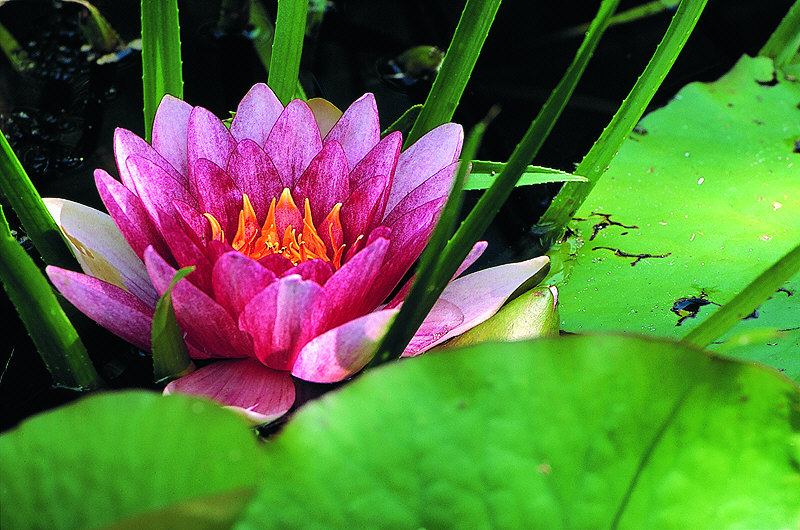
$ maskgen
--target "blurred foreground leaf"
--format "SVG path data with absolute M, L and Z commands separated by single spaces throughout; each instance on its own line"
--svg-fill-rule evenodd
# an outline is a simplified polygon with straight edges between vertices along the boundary
M 155 510 L 166 509 L 162 523 L 176 520 L 167 518 L 177 513 L 232 519 L 243 504 L 241 497 L 247 497 L 263 472 L 263 453 L 252 431 L 240 416 L 204 400 L 182 396 L 163 396 L 148 392 L 131 391 L 96 395 L 59 409 L 32 418 L 0 437 L 0 523 L 4 529 L 23 528 L 91 528 Z M 188 501 L 204 496 L 228 498 L 228 514 L 222 513 L 212 505 L 203 508 Z
M 474 528 L 513 528 L 796 527 L 800 521 L 800 387 L 765 367 L 717 358 L 674 343 L 619 336 L 582 336 L 529 342 L 486 344 L 424 356 L 373 370 L 350 385 L 302 409 L 272 444 L 268 445 L 268 470 L 255 501 L 249 505 L 240 528 L 330 527 L 435 528 L 458 526 Z

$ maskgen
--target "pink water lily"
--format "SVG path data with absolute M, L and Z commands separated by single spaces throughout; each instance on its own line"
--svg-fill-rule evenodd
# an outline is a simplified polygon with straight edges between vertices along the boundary
M 451 187 L 463 138 L 461 126 L 450 123 L 438 127 L 401 153 L 402 135 L 396 132 L 381 138 L 375 98 L 367 93 L 343 113 L 325 100 L 293 101 L 284 107 L 265 84 L 257 84 L 245 95 L 229 128 L 208 110 L 166 95 L 154 119 L 152 146 L 126 129 L 116 130 L 114 148 L 121 182 L 99 168 L 95 173 L 96 186 L 110 215 L 63 199 L 46 199 L 48 207 L 71 244 L 85 274 L 53 267 L 46 269 L 53 283 L 73 304 L 104 327 L 142 349 L 149 351 L 153 310 L 179 267 L 194 266 L 195 270 L 171 291 L 175 314 L 192 358 L 221 358 L 170 384 L 165 391 L 204 395 L 246 411 L 260 422 L 284 414 L 294 402 L 293 377 L 312 382 L 336 382 L 355 374 L 369 362 L 407 292 L 407 285 L 389 298 L 425 246 Z M 520 285 L 546 265 L 546 257 L 475 272 L 450 283 L 403 355 L 414 356 L 488 319 Z M 481 255 L 486 243 L 477 243 L 458 274 Z

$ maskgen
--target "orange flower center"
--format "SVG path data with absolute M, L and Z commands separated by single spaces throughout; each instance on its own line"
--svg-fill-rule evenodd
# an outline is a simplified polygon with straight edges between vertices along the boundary
M 243 254 L 257 260 L 271 254 L 281 254 L 295 265 L 308 260 L 321 259 L 332 264 L 335 270 L 340 268 L 344 249 L 342 228 L 339 215 L 342 204 L 337 203 L 321 224 L 320 228 L 328 237 L 330 249 L 320 236 L 313 222 L 309 201 L 305 199 L 300 233 L 291 223 L 287 225 L 282 235 L 279 235 L 276 222 L 276 212 L 279 219 L 300 219 L 301 215 L 288 188 L 285 188 L 277 201 L 273 197 L 265 222 L 260 227 L 253 207 L 247 195 L 243 193 L 243 206 L 239 215 L 238 228 L 231 243 L 232 247 Z M 211 213 L 204 213 L 211 226 L 213 240 L 225 242 L 225 235 L 218 220 Z

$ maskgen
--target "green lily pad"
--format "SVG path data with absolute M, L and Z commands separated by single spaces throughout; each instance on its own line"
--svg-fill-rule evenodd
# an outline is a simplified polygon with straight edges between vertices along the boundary
M 693 83 L 683 88 L 669 105 L 646 116 L 612 162 L 611 167 L 576 215 L 571 240 L 553 252 L 555 276 L 548 281 L 559 283 L 562 325 L 567 331 L 620 330 L 680 338 L 793 247 L 800 238 L 800 157 L 794 145 L 800 138 L 800 82 L 774 71 L 771 59 L 743 57 L 727 75 L 712 84 Z M 745 357 L 770 362 L 794 378 L 800 378 L 799 333 L 790 331 L 738 352 Z M 736 335 L 754 327 L 789 330 L 800 325 L 795 299 L 777 294 L 763 314 L 768 317 L 744 322 L 732 331 Z M 692 299 L 700 299 L 697 315 L 680 320 L 687 312 L 673 313 Z M 796 292 L 800 275 L 783 287 Z M 786 352 L 794 349 L 795 355 L 773 356 L 776 347 Z
M 509 528 L 796 527 L 800 521 L 800 387 L 766 367 L 712 357 L 697 350 L 671 342 L 619 336 L 578 336 L 527 342 L 485 344 L 433 354 L 373 370 L 347 386 L 300 410 L 279 436 L 267 446 L 267 466 L 260 489 L 239 523 L 240 528 L 447 528 Z
M 0 525 L 4 528 L 92 528 L 142 513 L 147 523 L 191 522 L 194 528 L 201 521 L 232 521 L 243 507 L 263 471 L 263 451 L 247 422 L 237 414 L 205 400 L 183 396 L 163 396 L 151 392 L 130 391 L 95 395 L 59 409 L 36 416 L 0 437 Z M 189 501 L 199 497 L 205 498 L 203 507 Z M 228 500 L 222 507 L 217 499 Z M 162 514 L 147 513 L 164 509 Z

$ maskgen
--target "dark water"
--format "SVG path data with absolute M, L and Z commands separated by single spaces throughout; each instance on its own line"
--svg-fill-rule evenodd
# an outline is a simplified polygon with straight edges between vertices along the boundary
M 88 60 L 78 22 L 80 6 L 46 0 L 14 0 L 0 5 L 0 21 L 18 40 L 36 66 L 23 74 L 15 72 L 5 58 L 0 58 L 0 125 L 43 196 L 65 197 L 102 209 L 92 178 L 93 168 L 101 167 L 116 175 L 111 144 L 114 127 L 124 127 L 143 135 L 140 58 L 135 53 L 102 67 Z M 366 91 L 376 94 L 383 126 L 393 122 L 409 105 L 423 101 L 429 82 L 424 74 L 382 80 L 386 64 L 412 46 L 431 45 L 446 49 L 464 2 L 448 0 L 409 0 L 405 2 L 362 0 L 328 2 L 323 22 L 306 42 L 301 76 L 309 96 L 325 96 L 342 109 Z M 468 127 L 483 117 L 491 106 L 498 103 L 502 110 L 488 132 L 478 158 L 505 161 L 569 63 L 580 41 L 561 36 L 565 29 L 589 21 L 597 8 L 587 3 L 564 2 L 547 4 L 507 0 L 502 6 L 454 120 Z M 570 171 L 590 147 L 642 70 L 671 19 L 669 11 L 638 22 L 609 29 L 573 98 L 535 163 Z M 219 29 L 219 1 L 180 1 L 186 100 L 225 117 L 252 84 L 267 78 L 253 50 L 247 26 Z M 788 0 L 763 2 L 734 0 L 710 2 L 694 33 L 651 106 L 663 105 L 687 82 L 716 80 L 744 53 L 755 54 L 792 3 Z M 3 295 L 4 339 L 0 354 L 2 430 L 35 413 L 76 397 L 72 392 L 52 389 L 48 374 L 8 302 Z M 555 191 L 555 187 L 518 188 L 487 234 L 491 246 L 479 266 L 528 257 L 533 251 L 523 237 Z M 112 387 L 147 386 L 150 368 L 145 358 L 76 312 L 68 311 L 100 370 Z M 139 35 L 139 1 L 107 0 L 94 2 L 125 42 Z M 274 18 L 275 2 L 263 2 Z M 479 194 L 471 193 L 466 202 L 471 205 Z M 623 1 L 620 10 L 638 4 Z

